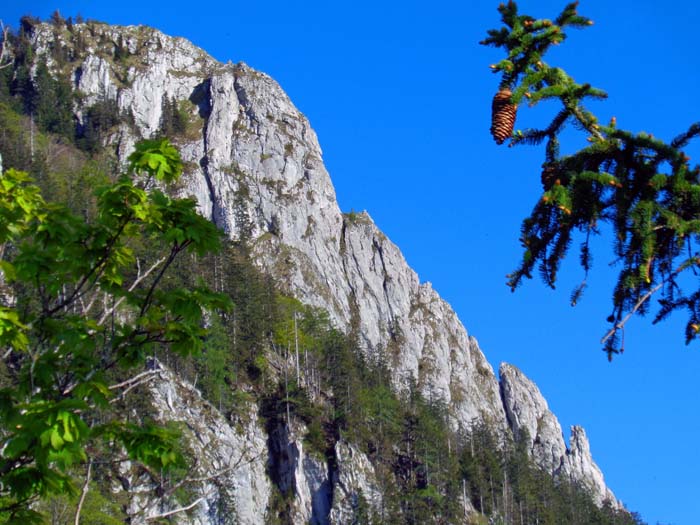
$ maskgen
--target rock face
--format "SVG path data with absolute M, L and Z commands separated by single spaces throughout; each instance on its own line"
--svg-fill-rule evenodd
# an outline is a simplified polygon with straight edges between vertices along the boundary
M 361 498 L 370 509 L 380 512 L 382 502 L 381 490 L 369 459 L 355 447 L 341 440 L 337 444 L 332 468 L 325 457 L 308 449 L 302 440 L 307 428 L 293 417 L 289 425 L 281 423 L 268 432 L 260 424 L 256 405 L 252 401 L 237 411 L 239 415 L 228 420 L 203 398 L 198 391 L 158 363 L 153 363 L 149 391 L 155 420 L 181 423 L 192 456 L 196 458 L 196 468 L 189 476 L 188 489 L 203 499 L 186 514 L 174 516 L 178 523 L 197 525 L 232 523 L 240 525 L 262 525 L 269 522 L 269 507 L 274 483 L 282 495 L 294 495 L 291 516 L 293 523 L 307 523 L 313 525 L 345 524 L 351 522 Z M 183 502 L 148 498 L 154 489 L 152 481 L 126 469 L 122 474 L 122 484 L 129 497 L 128 513 L 132 524 L 145 524 L 160 514 L 185 506 Z
M 376 479 L 374 468 L 365 455 L 355 447 L 341 442 L 336 445 L 335 453 L 338 464 L 342 466 L 337 472 L 333 481 L 333 507 L 329 516 L 331 525 L 340 525 L 353 522 L 353 518 L 356 514 L 363 501 L 367 506 L 381 516 L 382 505 L 382 490 Z
M 196 471 L 192 477 L 201 481 L 188 487 L 205 497 L 183 520 L 194 525 L 204 525 L 214 523 L 226 523 L 225 517 L 235 515 L 236 523 L 248 525 L 264 525 L 265 513 L 273 487 L 267 472 L 268 453 L 267 436 L 258 423 L 257 407 L 252 403 L 240 412 L 245 415 L 234 421 L 228 421 L 212 406 L 202 399 L 198 391 L 165 369 L 161 369 L 159 374 L 149 387 L 156 418 L 164 422 L 172 421 L 184 424 L 187 443 L 197 461 Z M 147 518 L 162 513 L 164 509 L 156 507 L 150 502 L 132 498 L 130 509 L 133 515 L 131 523 L 147 523 Z
M 325 458 L 320 454 L 309 451 L 302 438 L 306 432 L 306 426 L 293 419 L 288 423 L 280 421 L 269 433 L 269 470 L 271 477 L 284 497 L 293 497 L 294 502 L 290 514 L 293 523 L 309 523 L 313 525 L 328 525 L 332 502 L 332 474 Z
M 572 480 L 586 488 L 592 495 L 597 504 L 602 505 L 606 500 L 618 507 L 622 507 L 604 481 L 602 473 L 591 457 L 589 442 L 583 428 L 572 425 L 569 447 L 566 446 L 559 421 L 549 409 L 546 401 L 535 384 L 513 365 L 502 363 L 499 369 L 503 402 L 510 427 L 516 439 L 526 439 L 531 456 L 538 465 L 557 476 Z
M 426 396 L 442 398 L 448 407 L 454 428 L 467 428 L 476 420 L 485 420 L 502 432 L 529 433 L 532 457 L 543 469 L 575 480 L 595 490 L 599 502 L 613 497 L 591 457 L 584 431 L 575 426 L 569 450 L 565 447 L 559 424 L 535 385 L 509 364 L 501 367 L 501 385 L 474 338 L 469 336 L 452 308 L 408 266 L 399 249 L 379 230 L 367 213 L 341 214 L 314 130 L 273 79 L 242 64 L 221 64 L 185 40 L 169 37 L 151 28 L 74 24 L 72 38 L 44 23 L 36 26 L 31 38 L 37 54 L 56 70 L 50 50 L 62 47 L 71 49 L 73 60 L 64 66 L 81 96 L 74 109 L 79 123 L 86 125 L 89 105 L 108 99 L 129 119 L 106 139 L 123 163 L 137 139 L 152 137 L 162 125 L 167 104 L 174 101 L 187 126 L 176 141 L 185 162 L 184 185 L 179 192 L 196 197 L 201 211 L 233 238 L 247 238 L 259 265 L 271 273 L 283 288 L 303 302 L 326 309 L 339 329 L 357 334 L 365 354 L 383 353 L 395 372 L 393 382 L 399 388 L 411 377 Z M 152 390 L 162 418 L 184 421 L 191 430 L 193 442 L 209 469 L 225 469 L 231 458 L 246 457 L 245 467 L 208 484 L 201 494 L 210 494 L 193 523 L 216 523 L 216 509 L 227 502 L 236 509 L 237 523 L 263 524 L 273 482 L 295 494 L 295 519 L 300 523 L 346 523 L 361 500 L 377 510 L 383 499 L 369 460 L 354 447 L 339 442 L 336 451 L 338 468 L 331 471 L 323 460 L 304 451 L 301 430 L 290 424 L 265 436 L 251 407 L 250 421 L 234 426 L 198 397 L 196 391 L 167 374 Z M 278 464 L 266 463 L 273 447 Z M 81 41 L 85 50 L 78 54 L 75 40 Z
M 412 376 L 427 395 L 440 396 L 452 409 L 455 424 L 469 425 L 474 418 L 486 419 L 505 429 L 505 414 L 500 404 L 498 384 L 492 369 L 474 339 L 470 338 L 451 307 L 409 267 L 399 249 L 378 229 L 367 213 L 343 215 L 338 206 L 332 182 L 323 164 L 321 149 L 307 119 L 298 111 L 275 81 L 243 64 L 220 64 L 185 40 L 169 37 L 155 30 L 140 27 L 92 26 L 90 35 L 86 26 L 78 24 L 73 29 L 86 35 L 88 53 L 85 59 L 72 63 L 75 88 L 83 94 L 75 115 L 84 120 L 88 106 L 97 100 L 113 99 L 122 114 L 129 114 L 131 121 L 110 138 L 123 162 L 137 139 L 155 135 L 163 118 L 164 101 L 175 100 L 188 117 L 188 129 L 178 144 L 187 168 L 182 194 L 196 196 L 201 212 L 234 238 L 245 236 L 252 241 L 258 262 L 273 274 L 284 288 L 303 302 L 324 308 L 343 331 L 357 330 L 366 353 L 387 352 L 396 371 L 395 382 L 398 387 Z M 33 36 L 38 56 L 45 56 L 51 66 L 50 41 L 61 38 L 49 24 L 38 25 Z M 128 61 L 115 59 L 114 48 L 121 44 Z

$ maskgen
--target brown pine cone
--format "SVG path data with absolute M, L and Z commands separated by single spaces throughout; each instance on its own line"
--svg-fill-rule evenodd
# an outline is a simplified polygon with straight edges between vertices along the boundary
M 512 93 L 509 88 L 501 88 L 494 97 L 492 103 L 492 121 L 490 131 L 495 141 L 500 145 L 508 138 L 512 136 L 513 131 L 516 118 L 517 106 L 511 103 L 510 100 Z

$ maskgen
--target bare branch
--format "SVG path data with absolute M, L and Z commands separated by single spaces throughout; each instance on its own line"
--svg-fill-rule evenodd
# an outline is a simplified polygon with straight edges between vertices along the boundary
M 114 390 L 126 387 L 124 391 L 119 394 L 116 398 L 110 400 L 110 404 L 113 404 L 122 399 L 133 389 L 152 380 L 161 373 L 161 370 L 150 370 L 141 373 L 128 380 L 118 384 L 112 385 L 108 387 L 110 390 Z
M 127 380 L 117 384 L 112 385 L 108 387 L 111 390 L 115 390 L 121 388 L 127 387 L 135 382 L 139 381 L 144 377 L 159 374 L 162 372 L 159 368 L 155 370 L 148 370 L 138 374 L 135 376 Z
M 133 220 L 133 216 L 129 213 L 122 221 L 114 235 L 108 239 L 102 255 L 98 260 L 82 277 L 68 297 L 60 300 L 52 308 L 47 300 L 42 297 L 44 306 L 44 317 L 50 317 L 74 301 L 78 300 L 82 297 L 97 284 L 105 269 L 105 264 L 113 254 L 113 251 L 118 240 L 122 235 L 128 223 Z M 87 289 L 83 289 L 86 285 Z
M 246 447 L 241 453 L 239 457 L 234 463 L 223 469 L 217 471 L 210 475 L 197 478 L 189 476 L 197 467 L 198 463 L 197 459 L 188 471 L 187 475 L 177 483 L 169 487 L 161 493 L 160 501 L 170 496 L 185 484 L 196 483 L 204 483 L 218 478 L 238 468 L 243 464 L 250 464 L 261 456 L 262 453 L 247 459 L 245 457 L 250 448 Z M 208 492 L 189 505 L 168 512 L 157 516 L 148 517 L 144 517 L 145 521 L 153 520 L 189 510 L 211 494 Z M 142 466 L 153 480 L 162 486 L 162 483 L 157 476 L 142 464 Z M 143 515 L 150 509 L 148 504 L 139 510 L 133 515 Z
M 92 463 L 92 458 L 89 458 L 88 460 L 85 478 L 85 481 L 82 487 L 81 492 L 80 498 L 78 502 L 75 515 L 74 525 L 80 525 L 80 516 L 84 502 L 86 498 L 89 489 L 89 485 L 91 477 Z
M 7 49 L 7 45 L 9 32 L 9 27 L 6 27 L 0 19 L 0 31 L 2 31 L 2 45 L 0 48 L 0 70 L 12 65 L 12 61 L 9 60 L 9 56 L 7 62 L 3 62 L 6 60 Z
M 216 479 L 238 468 L 243 464 L 249 464 L 256 460 L 262 453 L 254 456 L 244 462 L 245 456 L 249 449 L 245 448 L 241 453 L 236 462 L 223 469 L 219 470 L 208 476 L 197 478 L 187 476 L 178 483 L 168 489 L 165 493 L 165 495 L 169 495 L 173 493 L 186 483 L 202 483 Z M 190 470 L 191 473 L 197 465 L 196 460 L 195 463 Z
M 190 244 L 190 241 L 186 241 L 181 244 L 175 243 L 171 248 L 171 252 L 167 258 L 164 266 L 158 274 L 150 287 L 144 300 L 139 313 L 139 317 L 142 317 L 150 306 L 152 296 L 159 282 L 162 278 L 168 268 L 175 259 L 178 254 Z
M 128 289 L 129 292 L 131 292 L 149 275 L 161 264 L 167 259 L 164 257 L 155 262 L 148 270 L 142 274 L 140 270 L 140 264 L 137 258 L 138 272 L 138 276 L 132 284 Z M 126 297 L 121 297 L 110 309 L 106 311 L 100 319 L 97 324 L 102 325 L 111 314 L 121 305 L 125 298 Z
M 109 390 L 115 390 L 120 388 L 127 387 L 125 391 L 121 393 L 118 397 L 110 401 L 111 404 L 121 399 L 132 389 L 152 379 L 154 375 L 159 374 L 161 370 L 151 370 L 149 371 L 143 372 L 121 383 L 109 386 Z M 80 381 L 76 381 L 62 391 L 62 395 L 68 395 L 74 388 L 80 384 Z M 91 379 L 97 371 L 93 370 L 85 376 L 85 380 Z
M 187 511 L 195 507 L 205 499 L 207 495 L 200 497 L 196 500 L 190 504 L 184 507 L 182 507 L 166 512 L 160 514 L 155 516 L 145 517 L 144 519 L 147 521 L 151 521 L 156 520 L 170 516 L 176 514 Z

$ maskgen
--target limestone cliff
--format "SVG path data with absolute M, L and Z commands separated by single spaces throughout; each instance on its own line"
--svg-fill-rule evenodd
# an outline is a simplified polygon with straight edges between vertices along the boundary
M 187 169 L 183 194 L 196 196 L 201 211 L 234 238 L 244 233 L 252 239 L 258 262 L 276 277 L 281 285 L 303 302 L 325 308 L 342 330 L 358 329 L 366 353 L 389 352 L 395 365 L 397 386 L 412 375 L 424 391 L 440 396 L 452 407 L 455 424 L 468 425 L 473 418 L 486 418 L 505 429 L 505 415 L 499 400 L 498 381 L 474 339 L 470 338 L 451 307 L 409 267 L 399 249 L 380 232 L 367 213 L 344 216 L 338 207 L 332 182 L 323 164 L 321 149 L 307 119 L 298 111 L 275 81 L 243 64 L 220 64 L 188 42 L 147 28 L 98 25 L 73 28 L 85 33 L 86 57 L 70 62 L 76 90 L 83 95 L 75 110 L 78 119 L 86 119 L 85 110 L 92 102 L 111 98 L 130 120 L 109 138 L 123 162 L 136 140 L 156 134 L 163 115 L 163 101 L 175 99 L 188 115 L 188 130 L 178 141 Z M 38 57 L 44 56 L 51 66 L 50 41 L 63 38 L 50 25 L 41 24 L 34 33 Z M 124 47 L 129 59 L 114 60 L 116 42 Z M 69 41 L 57 45 L 72 46 Z
M 399 249 L 375 225 L 368 213 L 341 214 L 315 132 L 275 81 L 243 64 L 221 64 L 187 41 L 147 28 L 75 23 L 71 33 L 40 23 L 30 35 L 37 55 L 59 74 L 52 50 L 67 49 L 71 60 L 59 66 L 80 94 L 73 111 L 80 126 L 88 126 L 88 107 L 99 101 L 110 100 L 126 118 L 105 140 L 123 162 L 137 139 L 152 137 L 160 129 L 167 104 L 174 101 L 187 123 L 177 140 L 187 171 L 180 194 L 196 196 L 201 212 L 232 237 L 249 239 L 257 263 L 272 274 L 282 287 L 301 301 L 327 310 L 337 327 L 346 332 L 355 331 L 367 356 L 383 352 L 392 364 L 396 388 L 413 378 L 423 393 L 447 403 L 453 428 L 469 428 L 475 420 L 486 421 L 503 434 L 529 432 L 532 458 L 546 471 L 572 479 L 592 490 L 599 504 L 613 496 L 591 458 L 584 430 L 574 426 L 570 447 L 565 446 L 559 424 L 535 385 L 510 365 L 502 365 L 500 383 L 474 338 L 469 335 L 451 307 L 409 267 Z M 160 419 L 184 421 L 191 432 L 190 441 L 202 459 L 198 467 L 204 473 L 226 470 L 234 459 L 242 466 L 213 480 L 204 481 L 199 489 L 206 501 L 197 514 L 196 523 L 214 523 L 227 502 L 237 510 L 239 523 L 263 523 L 271 491 L 269 458 L 274 448 L 277 486 L 294 494 L 296 523 L 346 523 L 360 494 L 373 508 L 380 509 L 382 494 L 369 459 L 351 444 L 339 442 L 335 450 L 336 464 L 330 469 L 324 459 L 305 452 L 298 422 L 272 430 L 267 436 L 259 426 L 254 404 L 246 421 L 233 424 L 200 398 L 196 391 L 165 370 L 151 390 Z
M 612 492 L 606 485 L 601 471 L 592 458 L 589 443 L 583 428 L 579 426 L 572 426 L 569 447 L 566 446 L 561 426 L 557 418 L 549 409 L 546 401 L 535 384 L 513 365 L 505 363 L 500 365 L 501 389 L 503 401 L 510 427 L 515 436 L 527 439 L 530 453 L 535 462 L 554 475 L 570 479 L 585 486 L 600 506 L 607 500 L 618 506 L 616 498 Z

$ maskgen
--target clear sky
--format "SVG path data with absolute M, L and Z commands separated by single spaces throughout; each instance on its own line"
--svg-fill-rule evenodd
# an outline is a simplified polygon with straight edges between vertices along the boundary
M 501 58 L 498 51 L 478 45 L 487 29 L 498 25 L 497 1 L 435 0 L 431 2 L 359 0 L 348 2 L 231 0 L 227 2 L 133 1 L 110 2 L 22 0 L 3 3 L 0 18 L 16 27 L 20 15 L 29 13 L 46 19 L 53 11 L 121 24 L 147 24 L 173 35 L 186 37 L 221 61 L 243 61 L 275 78 L 316 129 L 343 211 L 366 209 L 381 229 L 402 249 L 410 265 L 451 303 L 470 333 L 475 336 L 495 369 L 502 360 L 515 364 L 537 383 L 565 429 L 574 423 L 586 427 L 594 457 L 616 495 L 651 524 L 694 525 L 700 518 L 700 456 L 695 442 L 700 431 L 698 382 L 700 342 L 684 347 L 681 317 L 653 327 L 648 319 L 635 319 L 628 324 L 625 354 L 608 363 L 599 343 L 611 308 L 610 295 L 615 269 L 609 267 L 611 238 L 601 238 L 588 293 L 576 308 L 569 307 L 568 296 L 580 277 L 575 252 L 556 292 L 533 280 L 511 295 L 504 276 L 516 267 L 521 254 L 518 239 L 520 224 L 541 194 L 539 175 L 544 152 L 538 148 L 496 146 L 489 135 L 490 103 L 499 82 L 487 66 Z M 605 121 L 615 114 L 618 126 L 670 139 L 699 118 L 700 71 L 697 40 L 700 3 L 693 0 L 666 2 L 647 0 L 582 0 L 579 11 L 597 22 L 586 31 L 571 30 L 569 39 L 546 58 L 549 64 L 561 66 L 577 79 L 607 90 L 611 98 L 590 107 Z M 521 10 L 537 17 L 556 17 L 565 1 L 521 0 Z M 516 127 L 543 124 L 548 112 L 521 109 Z M 689 149 L 692 160 L 700 160 L 700 146 Z

